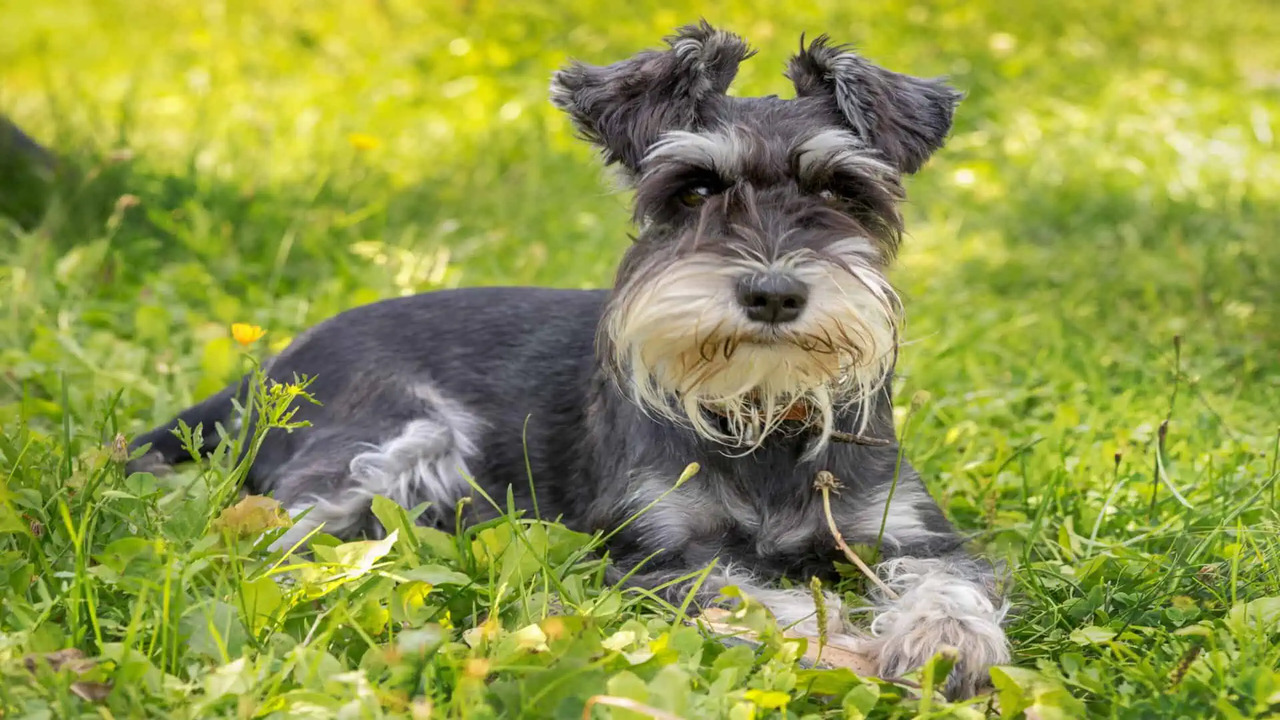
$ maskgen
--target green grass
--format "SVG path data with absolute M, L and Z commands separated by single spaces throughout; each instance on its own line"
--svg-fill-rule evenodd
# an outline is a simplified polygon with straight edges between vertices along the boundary
M 1014 667 L 996 672 L 1004 717 L 1249 718 L 1280 712 L 1280 535 L 1276 499 L 1280 380 L 1280 43 L 1280 9 L 1265 0 L 1241 0 L 1219 8 L 1170 1 L 962 2 L 727 2 L 714 11 L 655 3 L 453 2 L 185 3 L 61 0 L 6 7 L 0 43 L 0 110 L 65 157 L 50 185 L 12 174 L 0 181 L 0 694 L 0 717 L 580 717 L 589 696 L 629 697 L 683 717 L 983 717 L 987 700 L 952 706 L 839 672 L 797 669 L 794 648 L 772 637 L 760 650 L 726 649 L 644 598 L 603 587 L 586 539 L 558 527 L 507 518 L 459 536 L 408 529 L 389 543 L 322 547 L 311 566 L 279 565 L 248 532 L 270 517 L 219 519 L 241 477 L 224 456 L 170 478 L 125 477 L 112 445 L 220 386 L 308 325 L 354 305 L 397 294 L 474 284 L 605 285 L 626 242 L 626 198 L 606 193 L 595 161 L 545 101 L 548 73 L 570 55 L 605 63 L 641 48 L 701 13 L 747 35 L 762 51 L 742 69 L 736 93 L 786 93 L 780 65 L 802 32 L 829 32 L 897 70 L 950 76 L 968 92 L 950 145 L 910 184 L 909 237 L 895 276 L 910 318 L 899 393 L 907 451 L 950 517 L 1015 570 Z M 87 659 L 58 671 L 25 668 L 24 658 L 72 647 Z M 233 322 L 262 324 L 268 337 L 246 352 L 229 335 Z M 596 706 L 594 717 L 640 717 Z

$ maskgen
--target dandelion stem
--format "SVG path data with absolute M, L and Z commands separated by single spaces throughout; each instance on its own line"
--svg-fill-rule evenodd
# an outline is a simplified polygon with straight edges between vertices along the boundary
M 830 471 L 818 471 L 813 487 L 822 494 L 824 514 L 829 528 L 839 548 L 852 563 L 889 598 L 895 600 L 899 599 L 898 595 L 882 581 L 848 545 L 839 530 L 833 516 L 830 503 L 830 494 L 833 490 L 838 491 L 842 486 L 838 479 Z

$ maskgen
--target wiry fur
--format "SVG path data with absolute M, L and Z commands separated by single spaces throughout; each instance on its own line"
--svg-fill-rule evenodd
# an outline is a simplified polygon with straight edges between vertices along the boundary
M 380 524 L 368 522 L 367 514 L 374 496 L 386 497 L 409 509 L 427 500 L 435 505 L 427 510 L 429 519 L 441 520 L 441 511 L 469 495 L 467 458 L 479 452 L 473 440 L 483 425 L 473 415 L 429 384 L 420 384 L 406 389 L 409 397 L 420 401 L 427 416 L 406 422 L 397 434 L 380 442 L 348 441 L 335 448 L 350 458 L 346 462 L 347 480 L 337 490 L 322 483 L 315 493 L 308 493 L 310 482 L 298 482 L 311 471 L 312 459 L 322 457 L 320 472 L 327 472 L 332 464 L 328 457 L 315 453 L 299 453 L 298 459 L 285 464 L 276 475 L 289 479 L 282 483 L 296 492 L 286 507 L 296 520 L 294 526 L 272 546 L 277 549 L 293 547 L 311 533 L 322 528 L 326 533 L 342 535 L 358 529 L 379 537 L 383 533 Z M 334 438 L 318 435 L 315 442 L 331 442 Z
M 1006 607 L 992 567 L 971 557 L 896 444 L 890 386 L 898 347 L 899 302 L 885 275 L 902 236 L 902 174 L 917 170 L 946 137 L 956 95 L 940 83 L 892 73 L 819 39 L 791 63 L 796 99 L 728 97 L 727 86 L 750 50 L 739 37 L 702 24 L 677 30 L 666 46 L 605 67 L 572 62 L 553 81 L 552 99 L 633 185 L 638 236 L 621 259 L 613 291 L 477 288 L 398 298 L 347 311 L 304 333 L 266 367 L 271 378 L 284 382 L 305 375 L 317 404 L 299 404 L 293 419 L 308 427 L 267 432 L 248 474 L 247 490 L 272 494 L 301 519 L 277 545 L 289 547 L 316 529 L 346 537 L 381 533 L 369 506 L 377 494 L 409 507 L 430 504 L 418 521 L 451 530 L 456 506 L 475 483 L 489 495 L 585 532 L 610 532 L 610 576 L 682 604 L 691 591 L 698 606 L 716 603 L 727 585 L 736 585 L 771 608 L 781 623 L 815 633 L 815 606 L 807 591 L 779 589 L 777 578 L 836 580 L 836 552 L 813 481 L 819 471 L 831 472 L 843 485 L 831 498 L 831 515 L 849 543 L 880 546 L 880 572 L 899 596 L 895 601 L 871 592 L 872 624 L 860 629 L 832 595 L 826 603 L 833 644 L 871 651 L 886 678 L 906 673 L 945 646 L 957 647 L 961 659 L 947 686 L 957 696 L 985 683 L 987 667 L 1009 658 L 1000 624 Z M 203 452 L 211 451 L 246 386 L 239 382 L 134 441 L 151 449 L 130 466 L 141 471 L 186 459 L 172 427 L 204 423 Z M 471 521 L 493 517 L 499 510 L 474 501 L 465 507 Z M 714 563 L 716 569 L 695 592 L 688 576 Z M 677 489 L 672 486 L 690 461 L 702 470 Z
M 666 39 L 669 51 L 644 51 L 627 60 L 603 68 L 575 62 L 554 74 L 551 86 L 551 103 L 569 114 L 583 138 L 600 146 L 607 164 L 620 163 L 629 170 L 636 168 L 640 159 L 661 133 L 676 129 L 695 129 L 703 126 L 717 98 L 722 96 L 736 75 L 739 64 L 755 53 L 739 36 L 712 27 L 705 22 L 682 28 Z
M 942 144 L 951 126 L 955 108 L 963 96 L 940 79 L 922 79 L 893 72 L 875 65 L 851 51 L 847 46 L 833 45 L 827 36 L 822 35 L 792 58 L 786 73 L 795 85 L 798 96 L 820 98 L 839 111 L 845 121 L 865 142 L 874 147 L 902 172 L 915 173 Z

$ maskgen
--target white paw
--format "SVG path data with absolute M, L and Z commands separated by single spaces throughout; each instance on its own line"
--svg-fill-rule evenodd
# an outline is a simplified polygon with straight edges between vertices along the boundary
M 994 603 L 983 586 L 966 578 L 949 575 L 943 572 L 901 573 L 902 566 L 891 566 L 891 585 L 899 594 L 899 598 L 885 602 L 871 623 L 871 635 L 859 648 L 875 658 L 881 678 L 900 677 L 920 667 L 945 647 L 957 651 L 957 663 L 949 676 L 945 690 L 949 698 L 971 697 L 989 685 L 989 668 L 1010 661 L 1009 645 L 1001 624 L 1007 608 Z
M 859 649 L 874 658 L 879 676 L 886 679 L 899 678 L 919 668 L 944 648 L 953 648 L 959 657 L 946 682 L 945 694 L 952 698 L 970 697 L 989 686 L 989 670 L 992 666 L 1007 663 L 1009 654 L 1003 630 L 994 623 L 970 619 L 939 618 L 897 624 L 892 628 L 860 643 Z

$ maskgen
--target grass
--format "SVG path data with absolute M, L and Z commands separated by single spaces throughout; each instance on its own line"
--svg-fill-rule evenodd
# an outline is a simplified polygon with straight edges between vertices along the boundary
M 380 506 L 385 522 L 404 530 L 387 543 L 329 544 L 307 566 L 281 565 L 256 538 L 277 519 L 265 509 L 233 509 L 240 470 L 224 456 L 171 478 L 125 477 L 114 444 L 217 388 L 311 323 L 375 298 L 453 286 L 486 284 L 605 285 L 626 240 L 626 198 L 605 193 L 592 157 L 545 101 L 548 73 L 570 55 L 604 63 L 646 46 L 700 10 L 644 0 L 616 8 L 600 2 L 161 3 L 119 0 L 62 0 L 9 7 L 0 41 L 0 110 L 64 156 L 62 170 L 48 182 L 9 174 L 0 191 L 0 717 L 581 717 L 588 698 L 608 694 L 686 717 L 1252 718 L 1280 713 L 1280 529 L 1276 505 L 1280 412 L 1280 162 L 1279 9 L 1264 0 L 1241 0 L 1218 12 L 1171 0 L 935 3 L 727 2 L 705 15 L 748 35 L 762 52 L 742 69 L 736 93 L 786 92 L 780 64 L 802 31 L 829 32 L 897 70 L 951 76 L 967 93 L 951 143 L 910 186 L 909 237 L 895 278 L 910 314 L 899 394 L 907 450 L 950 517 L 1015 570 L 1018 612 L 1010 627 L 1016 663 L 995 673 L 1001 708 L 909 698 L 891 685 L 795 665 L 796 648 L 767 633 L 762 649 L 726 648 L 644 598 L 604 587 L 587 537 L 512 516 L 458 536 L 410 528 L 403 511 Z M 230 337 L 232 322 L 263 325 L 268 336 L 246 350 Z M 24 659 L 75 648 L 59 667 Z M 596 700 L 592 717 L 638 716 Z

